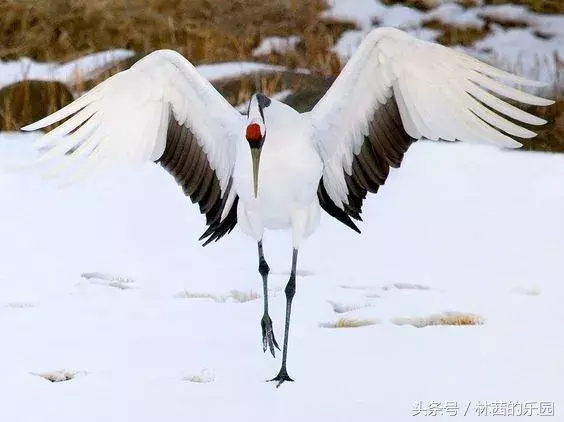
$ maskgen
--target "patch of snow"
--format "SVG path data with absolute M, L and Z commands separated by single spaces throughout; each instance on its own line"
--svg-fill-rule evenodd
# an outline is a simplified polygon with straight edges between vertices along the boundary
M 438 36 L 440 37 L 441 31 L 433 29 L 425 28 L 412 28 L 405 31 L 415 37 L 421 40 L 435 42 Z
M 564 39 L 564 15 L 550 15 L 538 14 L 533 16 L 533 18 L 529 20 L 529 24 L 533 26 L 536 30 L 546 35 L 551 35 L 559 38 L 560 39 Z
M 490 18 L 501 22 L 506 21 L 527 23 L 530 18 L 533 14 L 525 6 L 512 4 L 502 4 L 500 5 L 489 5 L 478 9 L 478 14 L 481 16 Z
M 134 52 L 127 50 L 118 49 L 95 53 L 65 63 L 49 62 L 44 63 L 35 61 L 25 57 L 14 61 L 0 61 L 0 88 L 22 80 L 30 79 L 34 80 L 51 81 L 59 81 L 63 83 L 71 84 L 98 69 L 106 67 L 110 63 L 116 62 L 133 56 Z
M 328 0 L 327 2 L 330 7 L 321 14 L 322 18 L 326 18 L 343 21 L 353 22 L 357 24 L 361 30 L 366 31 L 370 30 L 372 28 L 374 19 L 378 17 L 387 10 L 387 7 L 375 0 Z
M 205 64 L 196 66 L 197 71 L 210 81 L 216 80 L 233 78 L 245 75 L 261 72 L 277 71 L 280 72 L 288 70 L 286 67 L 282 66 L 271 65 L 263 63 L 253 62 L 223 62 L 225 63 Z M 295 72 L 304 73 L 309 73 L 309 70 L 305 69 L 296 69 Z
M 564 38 L 543 39 L 536 36 L 532 28 L 515 28 L 506 30 L 496 25 L 492 25 L 493 34 L 475 43 L 473 48 L 474 54 L 498 66 L 523 76 L 542 81 L 552 83 L 558 79 L 558 65 L 555 59 L 555 54 L 564 59 Z
M 564 406 L 563 309 L 564 249 L 564 155 L 499 150 L 491 147 L 448 143 L 417 142 L 410 148 L 400 169 L 393 169 L 385 186 L 365 200 L 361 236 L 324 214 L 318 231 L 301 246 L 298 270 L 308 269 L 307 277 L 298 276 L 290 330 L 288 368 L 295 381 L 277 388 L 266 381 L 278 371 L 281 360 L 263 353 L 260 334 L 261 301 L 178 300 L 176 292 L 261 292 L 255 242 L 236 229 L 230 235 L 203 249 L 197 239 L 204 229 L 205 219 L 162 167 L 148 164 L 119 175 L 110 175 L 61 190 L 29 173 L 0 175 L 0 192 L 3 202 L 0 229 L 0 295 L 3 303 L 34 303 L 34 307 L 16 309 L 0 306 L 0 372 L 1 420 L 54 422 L 219 420 L 272 421 L 311 421 L 376 420 L 404 422 L 413 418 L 416 403 L 455 401 L 462 408 L 471 408 L 464 420 L 481 421 L 477 406 L 487 401 L 552 401 L 557 416 Z M 270 310 L 278 343 L 282 342 L 291 240 L 286 232 L 266 232 L 264 248 L 271 271 L 269 288 L 282 293 L 270 296 Z M 32 135 L 0 134 L 0 162 L 33 156 Z M 394 321 L 421 320 L 456 312 L 479 316 L 484 324 L 464 326 L 438 325 L 423 328 L 395 325 Z M 136 289 L 84 288 L 80 276 L 87 271 L 108 275 L 121 274 L 135 280 Z M 30 373 L 55 375 L 85 369 L 88 375 L 53 384 Z M 341 314 L 335 313 L 331 302 L 364 305 Z M 515 288 L 534 289 L 541 294 L 517 294 Z M 284 412 L 275 412 L 283 401 Z M 361 327 L 364 321 L 379 323 Z M 404 287 L 427 286 L 427 290 Z
M 394 5 L 389 7 L 382 13 L 378 17 L 378 22 L 379 26 L 388 27 L 395 27 L 401 29 L 407 29 L 421 26 L 424 15 L 424 13 L 416 9 L 399 5 Z
M 290 36 L 288 37 L 269 37 L 262 39 L 258 47 L 253 50 L 252 54 L 255 56 L 264 55 L 268 55 L 274 53 L 282 54 L 289 50 L 294 49 L 301 39 L 299 36 Z
M 207 383 L 214 382 L 215 378 L 215 374 L 213 370 L 207 369 L 205 369 L 200 372 L 196 374 L 184 376 L 183 380 L 195 383 Z
M 445 3 L 436 8 L 431 10 L 425 14 L 424 21 L 427 22 L 434 20 L 438 20 L 446 25 L 481 28 L 484 26 L 484 21 L 478 17 L 477 9 L 473 8 L 467 9 L 456 3 Z
M 343 63 L 347 61 L 354 53 L 357 49 L 368 32 L 361 30 L 346 30 L 336 42 L 332 49 L 339 57 Z

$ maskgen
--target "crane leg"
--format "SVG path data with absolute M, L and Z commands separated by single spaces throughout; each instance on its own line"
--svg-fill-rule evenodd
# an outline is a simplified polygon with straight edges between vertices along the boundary
M 274 347 L 280 350 L 275 338 L 271 319 L 268 312 L 268 276 L 270 269 L 264 257 L 262 240 L 258 242 L 259 266 L 259 272 L 262 278 L 263 284 L 264 312 L 261 322 L 263 349 L 265 353 L 268 347 L 273 356 L 275 356 L 275 352 Z
M 298 251 L 297 249 L 293 249 L 292 266 L 290 277 L 285 289 L 286 299 L 286 307 L 285 328 L 283 350 L 282 364 L 278 375 L 270 381 L 277 381 L 277 389 L 284 381 L 293 381 L 288 374 L 286 365 L 287 361 L 288 341 L 292 300 L 295 294 L 296 286 L 296 270 Z

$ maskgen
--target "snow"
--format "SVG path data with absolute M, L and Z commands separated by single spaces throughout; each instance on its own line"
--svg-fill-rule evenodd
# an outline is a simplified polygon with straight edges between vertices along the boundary
M 0 61 L 0 88 L 16 82 L 28 79 L 51 81 L 55 80 L 72 85 L 78 79 L 104 69 L 111 63 L 131 57 L 134 53 L 126 50 L 114 50 L 105 52 L 92 54 L 79 59 L 62 64 L 51 62 L 41 63 L 25 58 L 12 61 Z M 287 67 L 270 65 L 258 62 L 224 62 L 199 65 L 195 68 L 209 80 L 227 79 L 258 72 L 279 71 L 286 71 Z M 302 73 L 310 73 L 305 69 L 294 70 Z
M 227 79 L 259 72 L 277 71 L 279 72 L 288 70 L 283 66 L 278 66 L 255 62 L 225 62 L 223 63 L 215 63 L 196 66 L 196 69 L 205 77 L 209 80 Z M 295 72 L 305 73 L 309 73 L 308 69 L 296 69 Z
M 503 21 L 519 23 L 519 22 L 526 23 L 531 15 L 526 7 L 521 5 L 507 4 L 501 5 L 490 5 L 482 7 L 479 12 L 480 16 L 488 17 L 499 21 Z
M 447 25 L 467 27 L 482 28 L 484 24 L 484 21 L 478 17 L 477 9 L 467 9 L 456 3 L 445 3 L 426 13 L 424 21 L 428 22 L 433 20 L 437 20 Z
M 535 28 L 542 33 L 546 35 L 552 35 L 559 39 L 564 38 L 564 15 L 542 15 L 538 14 L 540 15 L 535 15 L 533 20 L 529 22 Z
M 103 68 L 113 62 L 126 59 L 134 55 L 132 51 L 119 49 L 90 54 L 75 60 L 64 63 L 52 62 L 38 62 L 25 57 L 12 61 L 0 61 L 0 88 L 7 85 L 26 79 L 49 81 L 54 80 L 70 84 L 78 78 L 83 77 L 98 69 Z
M 361 29 L 368 31 L 373 25 L 374 18 L 379 16 L 387 10 L 385 6 L 379 2 L 374 0 L 328 0 L 327 3 L 329 8 L 320 15 L 326 19 L 332 19 L 342 21 L 356 22 Z
M 536 36 L 532 28 L 517 28 L 505 30 L 492 24 L 493 34 L 482 40 L 477 41 L 474 45 L 474 51 L 483 59 L 496 64 L 501 67 L 512 71 L 526 77 L 547 82 L 552 82 L 558 80 L 558 65 L 554 59 L 554 55 L 564 58 L 564 37 L 547 40 Z
M 3 350 L 0 365 L 0 420 L 56 422 L 188 420 L 303 421 L 379 420 L 401 422 L 412 420 L 417 403 L 457 401 L 459 418 L 470 401 L 466 420 L 483 420 L 475 411 L 487 401 L 553 402 L 556 416 L 561 417 L 564 394 L 563 362 L 564 228 L 564 155 L 499 150 L 484 146 L 422 142 L 411 147 L 400 170 L 393 170 L 384 188 L 365 202 L 361 236 L 324 215 L 320 228 L 301 248 L 290 340 L 289 373 L 297 381 L 277 388 L 265 380 L 275 375 L 281 360 L 262 353 L 259 322 L 262 313 L 261 284 L 257 269 L 256 244 L 237 230 L 219 242 L 203 249 L 196 240 L 204 228 L 204 219 L 165 171 L 153 164 L 61 189 L 31 173 L 2 174 L 0 180 L 3 202 L 0 229 L 0 341 Z M 292 251 L 288 233 L 267 232 L 264 249 L 271 268 L 271 311 L 278 343 L 282 342 L 285 285 Z M 35 135 L 3 134 L 0 138 L 1 165 L 34 157 L 29 143 Z M 415 327 L 455 312 L 478 316 L 482 325 Z M 342 318 L 366 320 L 368 325 L 356 328 L 328 328 Z
M 368 31 L 356 30 L 346 30 L 336 42 L 332 49 L 339 57 L 342 62 L 346 62 L 354 53 L 366 35 Z
M 379 26 L 388 26 L 404 29 L 416 27 L 420 26 L 424 14 L 418 10 L 405 6 L 395 5 L 387 8 L 385 12 L 381 13 L 378 18 Z
M 253 50 L 253 56 L 268 55 L 273 53 L 282 54 L 286 52 L 286 51 L 294 49 L 301 39 L 299 36 L 292 36 L 288 37 L 267 37 L 261 40 L 260 44 L 257 48 Z

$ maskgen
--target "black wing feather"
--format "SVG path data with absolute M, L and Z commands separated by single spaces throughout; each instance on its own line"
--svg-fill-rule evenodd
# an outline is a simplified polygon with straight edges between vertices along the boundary
M 328 194 L 322 178 L 319 184 L 317 193 L 320 205 L 327 213 L 355 231 L 359 233 L 361 232 L 352 220 L 362 221 L 361 215 L 363 202 L 368 192 L 377 193 L 380 186 L 384 184 L 388 176 L 391 167 L 396 168 L 400 166 L 404 156 L 409 147 L 416 140 L 409 136 L 403 127 L 395 98 L 393 96 L 384 104 L 379 104 L 369 125 L 369 135 L 365 137 L 359 153 L 354 156 L 352 164 L 352 175 L 344 174 L 348 190 L 348 203 L 343 205 L 343 209 L 339 208 L 333 201 Z
M 206 215 L 206 223 L 208 227 L 198 240 L 205 240 L 203 246 L 218 240 L 233 230 L 237 223 L 237 209 L 238 197 L 236 197 L 226 217 L 221 222 L 221 215 L 224 210 L 226 202 L 232 187 L 232 180 L 230 180 L 222 198 L 219 180 L 215 172 L 210 166 L 205 153 L 188 127 L 180 124 L 171 116 L 169 122 L 165 150 L 158 162 L 171 174 L 182 188 L 185 195 L 189 197 L 193 203 L 198 203 L 201 213 Z

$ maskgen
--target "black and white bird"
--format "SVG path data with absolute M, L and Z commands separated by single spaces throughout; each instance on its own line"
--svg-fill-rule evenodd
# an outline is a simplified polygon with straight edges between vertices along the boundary
M 510 137 L 532 138 L 535 133 L 514 122 L 541 125 L 547 122 L 498 98 L 494 94 L 526 104 L 545 106 L 554 102 L 508 86 L 499 80 L 535 87 L 545 85 L 500 70 L 469 56 L 440 45 L 419 40 L 395 28 L 378 28 L 369 33 L 328 91 L 310 112 L 300 113 L 281 102 L 258 93 L 251 97 L 247 115 L 243 115 L 230 105 L 197 71 L 191 63 L 174 50 L 160 50 L 149 54 L 128 69 L 109 78 L 64 108 L 24 128 L 29 131 L 40 129 L 71 116 L 61 125 L 38 139 L 37 145 L 45 151 L 39 159 L 39 163 L 56 163 L 56 174 L 80 175 L 132 163 L 157 162 L 172 174 L 185 193 L 206 217 L 207 229 L 200 238 L 207 244 L 223 237 L 237 225 L 257 242 L 260 274 L 263 282 L 264 312 L 261 322 L 264 351 L 278 348 L 268 310 L 267 283 L 269 268 L 263 254 L 263 234 L 265 229 L 290 229 L 292 234 L 293 250 L 290 278 L 286 286 L 286 315 L 281 369 L 272 381 L 292 381 L 287 370 L 288 339 L 292 301 L 296 288 L 296 266 L 300 244 L 318 228 L 321 209 L 354 230 L 359 231 L 353 220 L 360 220 L 362 204 L 368 192 L 375 193 L 386 180 L 391 167 L 399 167 L 405 152 L 413 141 L 420 139 L 477 142 L 512 148 L 522 145 Z

